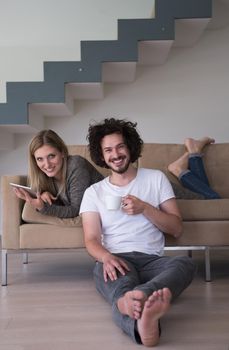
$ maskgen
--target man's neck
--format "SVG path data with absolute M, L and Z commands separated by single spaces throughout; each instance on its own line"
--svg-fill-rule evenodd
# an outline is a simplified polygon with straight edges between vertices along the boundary
M 130 165 L 126 171 L 125 173 L 120 174 L 112 171 L 112 172 L 109 178 L 110 183 L 117 186 L 124 186 L 128 184 L 136 177 L 137 173 L 137 169 L 131 164 Z

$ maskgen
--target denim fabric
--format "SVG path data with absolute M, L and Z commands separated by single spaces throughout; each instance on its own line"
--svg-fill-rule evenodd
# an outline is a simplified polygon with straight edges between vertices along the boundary
M 147 296 L 151 295 L 153 291 L 167 287 L 170 289 L 173 299 L 179 295 L 192 281 L 196 269 L 192 259 L 186 256 L 172 257 L 165 256 L 161 257 L 138 252 L 130 252 L 126 253 L 114 254 L 125 260 L 131 270 L 124 275 L 126 276 L 119 275 L 116 281 L 109 280 L 105 283 L 103 275 L 103 264 L 98 262 L 97 261 L 94 269 L 94 277 L 97 289 L 112 306 L 112 314 L 115 323 L 136 342 L 139 343 L 139 337 L 136 331 L 136 321 L 127 316 L 120 313 L 116 304 L 117 300 L 127 292 L 135 289 L 143 291 Z
M 194 154 L 189 156 L 189 169 L 185 171 L 180 174 L 179 179 L 184 187 L 185 187 L 192 191 L 200 194 L 204 196 L 205 199 L 218 199 L 220 198 L 219 194 L 212 189 L 209 185 L 209 183 L 204 167 L 203 163 L 202 156 L 198 154 Z

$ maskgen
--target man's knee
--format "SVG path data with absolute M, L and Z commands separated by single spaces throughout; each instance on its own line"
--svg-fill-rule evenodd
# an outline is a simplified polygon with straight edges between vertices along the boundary
M 196 264 L 195 263 L 192 258 L 191 258 L 187 256 L 177 256 L 179 257 L 175 257 L 176 262 L 178 266 L 182 271 L 190 277 L 190 280 L 192 280 L 196 272 L 197 268 Z

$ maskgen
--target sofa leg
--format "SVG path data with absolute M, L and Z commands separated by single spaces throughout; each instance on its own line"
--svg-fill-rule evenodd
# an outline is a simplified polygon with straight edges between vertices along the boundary
M 205 277 L 206 282 L 210 282 L 211 280 L 211 273 L 210 258 L 210 249 L 209 247 L 205 247 L 205 275 L 206 279 Z
M 23 253 L 23 264 L 28 264 L 28 253 Z
M 7 286 L 7 250 L 3 249 L 2 252 L 2 286 Z

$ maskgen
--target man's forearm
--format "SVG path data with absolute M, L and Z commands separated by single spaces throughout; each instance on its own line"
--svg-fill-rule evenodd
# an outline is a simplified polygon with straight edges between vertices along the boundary
M 86 244 L 86 248 L 89 254 L 96 260 L 100 262 L 103 262 L 104 257 L 108 254 L 110 254 L 110 252 L 102 246 L 102 244 L 96 240 L 88 240 L 84 243 Z
M 181 235 L 182 231 L 182 221 L 180 217 L 174 214 L 172 214 L 166 213 L 161 210 L 154 207 L 149 204 L 146 203 L 144 212 L 143 213 L 154 225 L 158 227 L 159 230 L 163 232 L 171 235 L 175 237 L 179 237 Z

